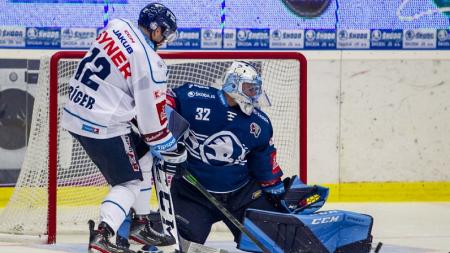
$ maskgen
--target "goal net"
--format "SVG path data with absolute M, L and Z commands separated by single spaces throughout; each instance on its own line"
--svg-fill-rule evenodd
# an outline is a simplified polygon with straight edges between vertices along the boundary
M 108 186 L 100 172 L 85 153 L 82 147 L 58 124 L 63 106 L 68 96 L 68 82 L 85 52 L 62 51 L 41 60 L 38 88 L 35 101 L 29 142 L 24 162 L 12 198 L 0 216 L 0 233 L 5 234 L 36 235 L 49 243 L 55 243 L 57 233 L 67 233 L 86 232 L 88 219 L 98 220 L 99 206 L 108 191 Z M 272 103 L 272 107 L 262 108 L 270 117 L 274 130 L 274 142 L 277 149 L 278 161 L 286 176 L 297 175 L 306 183 L 306 60 L 301 54 L 290 52 L 164 52 L 160 54 L 165 60 L 169 68 L 168 79 L 168 87 L 174 87 L 189 82 L 204 85 L 212 85 L 220 88 L 220 81 L 226 68 L 230 66 L 233 60 L 244 60 L 252 62 L 261 73 L 264 87 Z

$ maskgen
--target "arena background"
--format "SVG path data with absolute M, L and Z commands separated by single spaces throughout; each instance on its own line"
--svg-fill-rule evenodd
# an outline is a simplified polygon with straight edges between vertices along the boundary
M 289 50 L 302 52 L 308 59 L 308 182 L 325 184 L 331 187 L 331 201 L 450 201 L 450 142 L 449 93 L 450 43 L 449 26 L 450 0 L 405 0 L 401 1 L 343 0 L 318 1 L 248 0 L 233 1 L 217 0 L 165 0 L 160 2 L 171 8 L 178 17 L 180 30 L 177 40 L 161 50 Z M 0 0 L 0 111 L 0 164 L 1 206 L 6 204 L 18 175 L 26 148 L 26 138 L 32 113 L 33 93 L 36 87 L 39 58 L 59 50 L 88 48 L 100 29 L 111 19 L 119 17 L 136 21 L 139 10 L 148 1 L 120 0 L 8 0 Z M 295 3 L 315 2 L 317 6 L 307 9 L 295 8 Z M 4 104 L 10 104 L 15 103 L 12 111 L 4 111 Z M 19 95 L 11 90 L 23 91 Z M 6 119 L 18 119 L 12 122 Z

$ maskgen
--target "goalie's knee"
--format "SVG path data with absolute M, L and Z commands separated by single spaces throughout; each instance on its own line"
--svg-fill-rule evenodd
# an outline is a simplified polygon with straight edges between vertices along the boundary
M 208 236 L 209 232 L 209 230 L 207 231 L 201 231 L 200 229 L 196 229 L 191 226 L 178 226 L 177 228 L 180 235 L 180 236 L 189 241 L 201 244 L 204 244 Z M 179 224 L 178 221 L 177 224 Z

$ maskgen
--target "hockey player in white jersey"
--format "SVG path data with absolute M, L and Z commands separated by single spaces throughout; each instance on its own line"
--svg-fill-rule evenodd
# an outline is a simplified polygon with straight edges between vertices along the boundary
M 109 240 L 116 232 L 132 207 L 136 213 L 135 218 L 139 229 L 134 229 L 136 236 L 157 238 L 163 244 L 170 244 L 172 239 L 151 229 L 148 217 L 150 210 L 148 202 L 150 196 L 152 156 L 147 153 L 149 149 L 153 155 L 164 157 L 166 151 L 176 151 L 176 141 L 167 127 L 167 118 L 165 114 L 167 67 L 163 60 L 155 53 L 157 47 L 174 38 L 177 27 L 175 14 L 163 5 L 152 2 L 141 10 L 137 28 L 130 20 L 118 19 L 110 21 L 108 25 L 97 37 L 86 56 L 81 60 L 75 73 L 70 81 L 69 98 L 65 105 L 62 117 L 62 124 L 83 147 L 91 159 L 97 166 L 111 187 L 100 208 L 100 221 L 97 230 L 93 221 L 89 222 L 90 233 L 89 252 L 134 252 L 129 249 L 114 245 Z M 131 122 L 134 118 L 138 121 L 140 136 L 131 130 Z

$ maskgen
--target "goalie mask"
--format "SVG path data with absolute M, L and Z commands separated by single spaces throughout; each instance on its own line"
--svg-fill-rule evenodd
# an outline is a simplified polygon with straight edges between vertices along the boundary
M 261 77 L 253 66 L 246 62 L 240 61 L 235 61 L 228 69 L 223 79 L 223 91 L 227 93 L 239 106 L 242 112 L 243 112 L 247 115 L 251 115 L 255 107 L 259 108 L 263 105 L 270 105 L 270 101 L 265 93 L 262 89 L 262 82 Z

